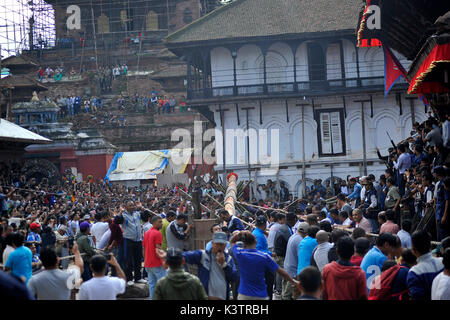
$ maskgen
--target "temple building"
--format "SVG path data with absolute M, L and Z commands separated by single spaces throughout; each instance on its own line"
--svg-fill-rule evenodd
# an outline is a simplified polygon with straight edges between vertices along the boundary
M 358 47 L 356 30 L 364 3 L 358 0 L 331 1 L 325 0 L 283 1 L 261 0 L 237 0 L 216 10 L 168 36 L 165 40 L 167 47 L 187 63 L 187 102 L 195 107 L 213 123 L 216 129 L 216 172 L 224 174 L 233 170 L 242 178 L 264 183 L 268 179 L 283 181 L 295 196 L 301 196 L 315 179 L 345 178 L 349 176 L 362 176 L 368 173 L 383 174 L 386 167 L 377 157 L 376 149 L 385 150 L 391 146 L 390 137 L 396 143 L 409 136 L 414 121 L 423 121 L 426 117 L 423 105 L 416 95 L 406 95 L 407 81 L 398 81 L 386 97 L 384 93 L 384 77 L 385 63 L 382 47 Z M 410 58 L 394 50 L 394 54 L 407 69 L 411 63 Z

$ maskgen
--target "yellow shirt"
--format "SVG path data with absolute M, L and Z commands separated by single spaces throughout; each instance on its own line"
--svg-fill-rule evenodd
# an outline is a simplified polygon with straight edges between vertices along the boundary
M 163 237 L 162 248 L 164 251 L 167 250 L 167 246 L 166 231 L 167 228 L 170 223 L 169 222 L 167 219 L 163 219 L 162 222 L 162 227 L 160 231 Z

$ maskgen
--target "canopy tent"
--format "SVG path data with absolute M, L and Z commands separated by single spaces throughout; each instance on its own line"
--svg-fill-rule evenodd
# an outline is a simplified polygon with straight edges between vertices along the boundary
M 172 149 L 168 150 L 141 151 L 137 152 L 122 152 L 116 153 L 110 165 L 110 167 L 104 179 L 111 182 L 115 181 L 146 180 L 156 179 L 158 174 L 162 174 L 166 170 L 170 169 L 171 173 L 175 174 L 180 173 L 184 173 L 186 167 L 191 157 L 192 149 Z

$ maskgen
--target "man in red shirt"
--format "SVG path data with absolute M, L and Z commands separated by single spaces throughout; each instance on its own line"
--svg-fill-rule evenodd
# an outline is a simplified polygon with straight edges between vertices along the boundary
M 323 300 L 367 300 L 366 278 L 364 272 L 361 268 L 350 263 L 350 259 L 354 253 L 354 242 L 350 237 L 344 236 L 339 239 L 336 244 L 338 257 L 338 260 L 328 264 L 323 268 L 322 275 L 324 291 L 323 292 Z
M 148 275 L 149 289 L 149 294 L 150 300 L 152 300 L 154 289 L 158 280 L 166 275 L 166 271 L 163 267 L 163 263 L 164 251 L 162 250 L 162 246 L 163 238 L 161 232 L 159 231 L 162 227 L 162 219 L 160 216 L 154 215 L 151 220 L 152 228 L 147 231 L 144 236 L 143 243 L 142 242 L 143 247 L 144 265 Z

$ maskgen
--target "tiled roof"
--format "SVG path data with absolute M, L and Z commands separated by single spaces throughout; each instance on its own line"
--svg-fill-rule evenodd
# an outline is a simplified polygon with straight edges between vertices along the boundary
M 166 38 L 166 42 L 170 44 L 225 39 L 283 35 L 345 30 L 355 30 L 358 23 L 359 14 L 363 4 L 361 0 L 237 0 L 229 4 L 217 9 L 183 28 L 171 34 Z
M 46 87 L 41 83 L 37 80 L 31 78 L 31 77 L 24 75 L 11 75 L 4 78 L 0 79 L 0 88 L 4 87 L 8 88 L 12 87 L 17 88 L 34 88 L 39 91 L 45 90 L 49 89 Z

